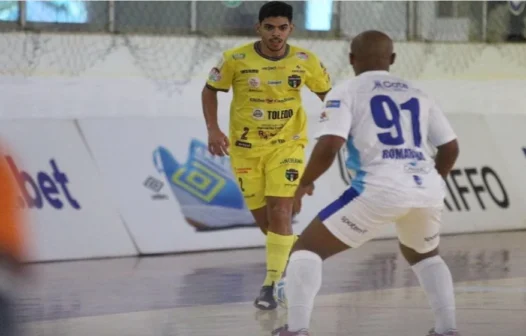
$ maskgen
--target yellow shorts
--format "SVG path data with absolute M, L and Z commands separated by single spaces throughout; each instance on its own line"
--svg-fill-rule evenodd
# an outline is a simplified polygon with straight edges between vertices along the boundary
M 259 209 L 266 205 L 265 196 L 284 197 L 293 197 L 303 173 L 305 165 L 305 153 L 303 145 L 297 145 L 278 148 L 267 153 L 259 157 L 249 158 L 236 157 L 231 156 L 231 160 L 232 168 L 242 192 L 248 208 L 251 210 Z

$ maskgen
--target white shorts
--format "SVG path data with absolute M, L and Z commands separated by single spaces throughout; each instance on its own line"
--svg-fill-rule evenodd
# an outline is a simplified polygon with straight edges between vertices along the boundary
M 388 207 L 375 205 L 373 201 L 364 198 L 355 188 L 350 188 L 338 199 L 329 205 L 319 213 L 318 217 L 332 234 L 348 246 L 355 248 L 376 237 L 387 225 L 395 223 L 397 228 L 398 238 L 402 244 L 422 254 L 433 250 L 439 246 L 442 207 L 411 208 L 401 207 Z

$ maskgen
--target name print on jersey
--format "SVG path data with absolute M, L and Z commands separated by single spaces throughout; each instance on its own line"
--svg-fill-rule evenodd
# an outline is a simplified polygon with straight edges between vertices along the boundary
M 385 80 L 386 81 L 378 81 L 378 80 L 374 82 L 374 85 L 373 90 L 381 89 L 383 90 L 387 90 L 404 91 L 409 89 L 408 85 L 406 83 L 400 82 L 393 82 Z
M 289 119 L 290 118 L 294 115 L 294 111 L 291 109 L 287 109 L 285 110 L 273 111 L 269 111 L 267 112 L 268 116 L 268 119 L 271 120 Z
M 398 159 L 403 160 L 408 159 L 425 160 L 425 156 L 422 152 L 407 148 L 395 148 L 393 149 L 388 149 L 382 150 L 382 159 Z
M 259 73 L 259 70 L 257 69 L 245 69 L 240 71 L 241 74 L 250 74 Z

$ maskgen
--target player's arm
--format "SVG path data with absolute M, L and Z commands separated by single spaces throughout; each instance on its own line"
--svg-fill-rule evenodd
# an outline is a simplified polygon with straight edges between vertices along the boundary
M 327 94 L 331 89 L 331 80 L 327 70 L 317 57 L 313 55 L 310 64 L 311 68 L 308 76 L 305 83 L 310 90 L 314 93 L 323 101 L 324 101 Z
M 459 155 L 459 147 L 456 135 L 442 110 L 436 106 L 430 110 L 429 137 L 430 143 L 437 148 L 437 153 L 435 159 L 435 167 L 439 174 L 445 179 L 453 167 Z
M 204 116 L 208 129 L 219 128 L 217 114 L 218 104 L 217 91 L 228 92 L 232 84 L 234 72 L 231 61 L 227 55 L 223 54 L 221 59 L 216 66 L 210 70 L 206 84 L 202 91 L 202 104 Z
M 319 121 L 321 128 L 317 135 L 318 140 L 314 148 L 304 173 L 300 181 L 300 185 L 305 187 L 310 186 L 322 175 L 329 169 L 341 148 L 347 140 L 351 126 L 352 119 L 351 110 L 351 104 L 349 96 L 344 87 L 338 87 L 329 93 L 326 98 L 321 116 Z
M 229 59 L 224 54 L 222 60 L 210 71 L 208 79 L 205 86 L 202 91 L 201 99 L 203 112 L 209 137 L 209 150 L 211 154 L 222 156 L 229 153 L 227 149 L 229 145 L 227 136 L 220 130 L 218 122 L 218 106 L 217 91 L 228 92 L 232 84 L 234 75 L 234 71 Z
M 206 124 L 207 130 L 215 129 L 219 129 L 217 113 L 218 108 L 218 104 L 217 91 L 209 88 L 205 86 L 202 91 L 202 96 L 201 94 L 203 112 Z

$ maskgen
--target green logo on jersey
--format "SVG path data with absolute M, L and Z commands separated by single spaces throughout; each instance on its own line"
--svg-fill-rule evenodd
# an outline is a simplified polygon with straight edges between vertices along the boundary
M 293 182 L 297 180 L 299 176 L 299 174 L 298 170 L 294 169 L 287 169 L 285 172 L 285 177 L 288 181 Z
M 298 88 L 301 84 L 301 77 L 297 75 L 292 75 L 288 77 L 288 85 L 293 88 Z
M 236 53 L 238 54 L 234 54 L 232 55 L 233 59 L 237 60 L 242 59 L 246 58 L 245 57 L 245 54 L 243 53 Z

